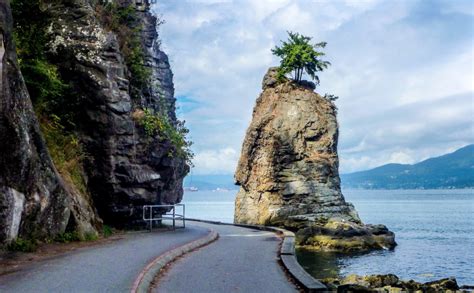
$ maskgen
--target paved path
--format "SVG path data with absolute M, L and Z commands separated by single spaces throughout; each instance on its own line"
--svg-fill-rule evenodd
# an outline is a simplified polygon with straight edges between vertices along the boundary
M 224 292 L 298 292 L 293 284 L 289 282 L 278 262 L 277 256 L 279 244 L 279 240 L 274 233 L 226 225 L 216 225 L 193 222 L 191 224 L 205 228 L 211 228 L 217 231 L 220 237 L 217 241 L 187 255 L 173 263 L 167 272 L 158 278 L 158 285 L 152 292 L 169 293 L 180 292 L 184 293 L 197 292 L 201 293 Z
M 21 271 L 0 277 L 0 292 L 125 292 L 129 292 L 135 279 L 146 265 L 156 257 L 164 252 L 204 236 L 208 234 L 208 228 L 191 225 L 184 230 L 180 229 L 174 231 L 147 233 L 140 233 L 129 235 L 124 239 L 101 246 L 85 248 L 57 258 L 39 262 Z

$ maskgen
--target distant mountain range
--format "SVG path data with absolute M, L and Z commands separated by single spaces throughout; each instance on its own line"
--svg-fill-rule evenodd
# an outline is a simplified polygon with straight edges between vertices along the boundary
M 429 189 L 452 188 L 474 188 L 474 143 L 451 153 L 438 157 L 428 159 L 413 165 L 407 164 L 388 164 L 370 170 L 341 175 L 341 180 L 343 188 L 378 189 Z
M 416 164 L 388 164 L 370 170 L 341 175 L 342 187 L 347 188 L 374 189 L 430 189 L 453 188 L 474 188 L 474 144 L 463 147 L 452 153 L 444 155 L 439 157 L 431 158 Z M 190 174 L 185 179 L 184 187 L 195 187 L 201 190 L 212 190 L 221 189 L 238 190 L 239 186 L 234 185 L 233 175 L 194 175 Z
M 219 188 L 221 189 L 238 190 L 238 186 L 234 185 L 233 175 L 196 175 L 190 174 L 185 178 L 184 185 L 186 187 L 195 187 L 201 190 L 215 190 Z

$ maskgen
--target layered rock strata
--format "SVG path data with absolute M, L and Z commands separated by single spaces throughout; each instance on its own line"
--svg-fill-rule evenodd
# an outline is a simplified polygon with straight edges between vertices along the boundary
M 236 198 L 235 223 L 274 225 L 282 226 L 297 231 L 298 245 L 327 250 L 364 250 L 374 248 L 389 248 L 395 245 L 393 233 L 382 225 L 363 225 L 352 204 L 346 202 L 341 192 L 338 170 L 338 156 L 337 152 L 338 130 L 335 104 L 314 92 L 314 84 L 309 82 L 297 83 L 287 80 L 279 82 L 276 77 L 276 68 L 271 68 L 265 76 L 262 85 L 263 91 L 256 102 L 251 123 L 246 134 L 235 177 L 236 184 L 241 186 Z
M 19 236 L 26 237 L 44 238 L 65 232 L 67 228 L 83 234 L 88 233 L 96 234 L 101 222 L 97 216 L 89 198 L 85 198 L 75 190 L 64 183 L 56 171 L 42 137 L 29 95 L 24 83 L 18 64 L 13 40 L 12 25 L 12 18 L 8 1 L 0 0 L 0 88 L 1 92 L 0 101 L 0 244 L 11 241 Z

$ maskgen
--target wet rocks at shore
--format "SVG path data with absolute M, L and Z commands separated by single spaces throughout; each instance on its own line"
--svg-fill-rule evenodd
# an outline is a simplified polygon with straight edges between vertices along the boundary
M 329 289 L 339 292 L 454 292 L 464 289 L 458 285 L 456 279 L 451 277 L 424 283 L 417 282 L 413 280 L 405 281 L 400 279 L 396 275 L 390 274 L 385 275 L 370 275 L 366 276 L 352 275 L 340 279 L 334 278 L 329 278 L 321 280 Z

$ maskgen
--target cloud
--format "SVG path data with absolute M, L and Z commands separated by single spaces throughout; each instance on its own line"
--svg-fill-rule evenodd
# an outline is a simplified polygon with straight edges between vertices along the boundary
M 194 161 L 195 167 L 195 174 L 230 174 L 234 172 L 236 167 L 235 163 L 238 158 L 238 153 L 235 149 L 229 148 L 214 150 L 205 150 L 200 152 L 196 155 Z
M 154 8 L 167 21 L 160 29 L 163 48 L 169 55 L 174 74 L 180 117 L 186 120 L 190 129 L 196 155 L 195 173 L 233 173 L 245 131 L 250 122 L 253 107 L 260 91 L 261 80 L 267 68 L 279 64 L 269 50 L 286 37 L 286 30 L 294 30 L 313 37 L 316 41 L 327 40 L 326 57 L 333 65 L 320 75 L 321 85 L 317 90 L 321 93 L 333 93 L 341 98 L 337 101 L 341 129 L 339 149 L 341 172 L 347 172 L 365 169 L 389 162 L 415 162 L 433 155 L 439 155 L 474 141 L 473 124 L 473 33 L 472 1 L 394 1 L 368 0 L 326 1 L 284 0 L 186 1 L 162 0 Z M 214 161 L 215 156 L 225 164 Z

